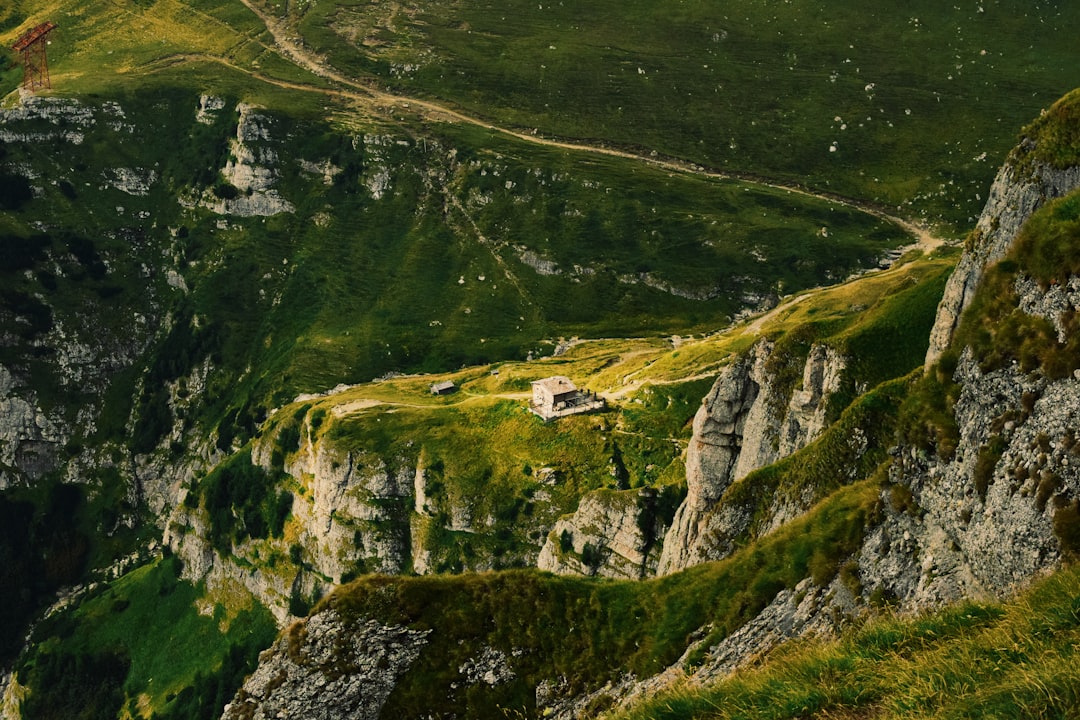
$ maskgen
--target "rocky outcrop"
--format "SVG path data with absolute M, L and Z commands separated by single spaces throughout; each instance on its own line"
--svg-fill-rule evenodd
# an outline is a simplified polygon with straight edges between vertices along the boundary
M 1059 562 L 1063 551 L 1057 527 L 1080 499 L 1080 450 L 1075 435 L 1080 423 L 1080 378 L 1053 381 L 1023 373 L 1014 366 L 986 373 L 965 353 L 956 372 L 963 389 L 954 409 L 961 436 L 954 456 L 948 460 L 909 449 L 903 450 L 892 471 L 886 520 L 869 536 L 860 561 L 860 573 L 866 587 L 880 587 L 909 607 L 933 606 L 957 598 L 987 595 L 999 596 Z M 910 493 L 911 501 L 896 503 L 896 494 Z
M 1068 338 L 1066 323 L 1068 314 L 1080 310 L 1080 277 L 1073 276 L 1064 284 L 1053 285 L 1044 290 L 1035 280 L 1025 275 L 1021 275 L 1016 279 L 1015 290 L 1019 298 L 1019 308 L 1029 315 L 1044 317 L 1053 325 L 1057 335 L 1057 342 L 1064 344 Z
M 408 143 L 403 140 L 396 140 L 393 136 L 368 134 L 363 136 L 362 140 L 369 163 L 364 176 L 364 184 L 374 200 L 380 200 L 391 188 L 391 169 L 388 158 L 390 149 L 395 143 Z
M 85 141 L 85 130 L 94 126 L 97 120 L 91 107 L 73 99 L 42 97 L 27 93 L 20 95 L 20 103 L 14 107 L 0 110 L 0 141 L 7 142 L 47 143 L 60 141 L 78 145 Z M 44 120 L 54 127 L 48 129 L 38 128 L 30 130 L 9 126 L 37 120 Z
M 306 559 L 324 575 L 336 579 L 363 566 L 370 572 L 401 573 L 410 565 L 409 518 L 415 471 L 414 467 L 389 468 L 382 459 L 343 450 L 324 441 L 306 445 L 286 469 L 295 478 L 310 478 L 310 491 L 294 499 L 293 514 L 301 528 L 299 542 L 304 547 Z
M 687 449 L 686 474 L 689 493 L 676 513 L 673 523 L 666 536 L 658 568 L 660 574 L 674 572 L 690 565 L 703 530 L 700 524 L 706 511 L 721 498 L 724 491 L 735 478 L 735 470 L 741 455 L 747 418 L 757 399 L 764 373 L 764 360 L 772 346 L 767 343 L 758 343 L 754 352 L 738 360 L 723 371 L 694 417 L 692 438 Z
M 30 481 L 36 480 L 56 467 L 58 450 L 64 439 L 60 428 L 38 407 L 34 393 L 26 388 L 18 389 L 11 372 L 0 364 L 0 491 L 23 480 Z
M 576 512 L 559 520 L 545 542 L 537 561 L 538 569 L 564 574 L 577 574 L 639 580 L 654 571 L 657 563 L 656 541 L 663 529 L 655 527 L 655 491 L 651 489 L 624 491 L 600 490 L 583 497 Z
M 224 556 L 212 546 L 210 528 L 205 513 L 184 503 L 187 490 L 181 490 L 167 525 L 164 540 L 183 561 L 185 578 L 205 581 L 210 587 L 227 587 L 233 583 L 242 585 L 272 611 L 279 622 L 284 622 L 294 610 L 293 599 L 314 597 L 360 571 L 394 574 L 405 572 L 411 568 L 410 527 L 414 468 L 390 469 L 382 459 L 340 449 L 327 442 L 305 443 L 286 466 L 294 488 L 291 512 L 291 527 L 288 544 L 282 539 L 246 540 Z M 251 461 L 273 475 L 274 435 L 254 444 Z M 280 557 L 275 563 L 260 560 L 267 554 Z
M 261 720 L 273 718 L 309 718 L 313 720 L 329 720 L 346 717 L 362 720 L 376 720 L 397 679 L 417 660 L 431 630 L 417 631 L 398 626 L 386 626 L 375 621 L 347 622 L 333 609 L 326 609 L 292 626 L 261 659 L 258 668 L 247 680 L 232 703 L 226 705 L 222 720 Z
M 216 213 L 246 217 L 253 216 L 268 216 L 295 211 L 295 207 L 276 190 L 278 155 L 273 148 L 274 142 L 280 142 L 271 133 L 271 119 L 257 112 L 253 106 L 241 103 L 236 106 L 239 116 L 235 138 L 231 142 L 230 157 L 222 171 L 223 178 L 235 189 L 236 197 L 215 196 L 210 192 L 201 203 Z
M 846 360 L 831 348 L 812 345 L 804 365 L 801 388 L 796 390 L 779 382 L 769 368 L 776 349 L 771 341 L 761 340 L 752 351 L 723 370 L 693 421 L 693 434 L 687 451 L 686 470 L 688 493 L 666 536 L 658 567 L 659 574 L 675 572 L 696 563 L 726 555 L 731 549 L 723 547 L 722 537 L 732 538 L 744 529 L 753 509 L 717 506 L 729 486 L 746 475 L 805 446 L 825 429 L 827 400 L 840 386 Z
M 931 333 L 925 364 L 929 367 L 935 363 L 948 346 L 962 314 L 969 305 L 986 269 L 1005 256 L 1027 218 L 1047 201 L 1060 197 L 1080 186 L 1080 166 L 1059 169 L 1045 164 L 1023 165 L 1021 161 L 1035 149 L 1032 140 L 1025 140 L 1010 156 L 1009 160 L 999 172 L 992 186 L 985 206 L 969 241 L 970 246 L 961 258 L 946 286 Z

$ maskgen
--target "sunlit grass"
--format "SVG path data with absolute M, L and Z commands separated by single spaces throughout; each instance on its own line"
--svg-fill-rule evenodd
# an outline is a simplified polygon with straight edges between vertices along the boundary
M 1077 24 L 1076 7 L 1034 7 L 1016 0 L 1003 0 L 990 6 L 951 6 L 929 3 L 868 9 L 845 3 L 822 5 L 797 1 L 783 5 L 686 3 L 677 8 L 646 2 L 537 3 L 532 1 L 451 3 L 427 0 L 395 13 L 382 4 L 339 0 L 289 7 L 299 33 L 322 50 L 335 66 L 358 77 L 373 76 L 402 92 L 433 97 L 499 123 L 547 135 L 608 143 L 682 157 L 711 167 L 784 179 L 868 200 L 964 230 L 980 209 L 994 172 L 1015 141 L 1016 130 L 1073 85 L 1071 28 Z
M 1074 645 L 1080 637 L 1080 570 L 1074 567 L 1061 570 L 1005 604 L 967 602 L 918 617 L 880 619 L 835 641 L 805 640 L 783 646 L 758 667 L 706 688 L 676 690 L 629 711 L 605 716 L 622 720 L 719 720 L 731 718 L 796 718 L 811 713 L 824 717 L 925 718 L 1036 718 L 1069 717 L 1080 698 L 1080 670 L 1076 666 Z

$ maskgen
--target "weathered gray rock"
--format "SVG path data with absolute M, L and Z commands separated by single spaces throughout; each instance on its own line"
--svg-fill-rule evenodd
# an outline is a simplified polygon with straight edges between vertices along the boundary
M 22 481 L 32 481 L 55 469 L 57 462 L 57 452 L 64 439 L 62 431 L 38 406 L 35 394 L 27 388 L 17 388 L 15 379 L 7 368 L 0 364 L 0 491 Z
M 686 463 L 688 493 L 665 538 L 657 573 L 671 573 L 697 563 L 726 556 L 732 549 L 731 541 L 745 530 L 755 509 L 725 506 L 720 502 L 728 487 L 753 471 L 799 450 L 824 430 L 828 398 L 840 388 L 846 358 L 828 347 L 812 346 L 804 365 L 802 389 L 795 391 L 776 382 L 768 368 L 774 345 L 761 339 L 752 351 L 723 370 L 695 417 Z M 806 497 L 805 504 L 775 508 L 778 521 L 789 519 L 807 508 L 812 499 Z
M 825 429 L 827 423 L 826 414 L 829 396 L 841 389 L 843 372 L 847 365 L 847 358 L 833 348 L 822 345 L 815 345 L 811 348 L 805 364 L 801 387 L 792 394 L 787 410 L 780 427 L 776 455 L 782 458 L 803 447 Z
M 753 357 L 761 351 L 739 359 L 723 371 L 694 417 L 693 433 L 687 452 L 686 471 L 688 495 L 678 510 L 664 541 L 664 549 L 659 562 L 658 574 L 672 573 L 693 563 L 697 544 L 703 529 L 700 524 L 706 510 L 721 498 L 731 481 L 742 449 L 746 417 L 756 400 L 760 386 L 752 377 Z
M 482 683 L 491 687 L 503 684 L 514 679 L 516 675 L 505 652 L 490 646 L 485 646 L 479 655 L 469 659 L 458 667 L 458 671 L 466 683 L 473 685 Z
M 400 626 L 387 626 L 371 620 L 354 623 L 346 622 L 333 609 L 327 609 L 293 625 L 261 659 L 257 670 L 248 678 L 232 703 L 226 705 L 222 720 L 258 720 L 283 718 L 376 720 L 397 679 L 416 661 L 431 631 L 416 631 Z
M 1073 276 L 1064 284 L 1052 286 L 1044 290 L 1035 280 L 1025 275 L 1016 278 L 1015 290 L 1019 298 L 1019 306 L 1021 310 L 1030 315 L 1043 317 L 1052 323 L 1057 333 L 1058 343 L 1064 343 L 1068 340 L 1066 324 L 1066 314 L 1080 309 L 1080 277 Z
M 241 193 L 236 198 L 219 198 L 209 193 L 200 204 L 219 214 L 247 217 L 254 216 L 268 216 L 295 211 L 294 205 L 280 195 L 276 189 L 278 155 L 271 145 L 281 141 L 273 137 L 270 119 L 257 112 L 253 106 L 241 103 L 236 106 L 239 114 L 236 136 L 231 142 L 230 157 L 222 171 L 224 178 Z
M 410 564 L 409 513 L 417 470 L 403 461 L 397 469 L 391 468 L 380 458 L 344 450 L 324 439 L 313 442 L 306 441 L 285 467 L 287 473 L 309 488 L 309 492 L 294 495 L 292 513 L 300 529 L 297 541 L 303 548 L 305 560 L 324 576 L 337 579 L 359 567 L 366 567 L 370 572 L 399 573 L 404 571 Z M 253 452 L 253 462 L 271 470 L 275 438 L 269 437 L 258 443 Z
M 611 491 L 601 489 L 583 497 L 576 512 L 559 520 L 547 538 L 537 560 L 538 569 L 564 574 L 576 574 L 640 580 L 654 569 L 658 558 L 654 550 L 659 529 L 650 527 L 651 507 L 655 493 L 650 490 Z
M 151 169 L 129 168 L 110 168 L 103 173 L 107 185 L 134 196 L 144 196 L 148 194 L 151 187 L 157 179 L 157 172 Z
M 1061 546 L 1054 527 L 1055 512 L 1080 496 L 1080 447 L 1075 446 L 1075 431 L 1080 425 L 1080 380 L 1069 378 L 1052 382 L 1020 372 L 1015 366 L 983 374 L 966 352 L 955 374 L 963 386 L 955 410 L 961 438 L 953 457 L 948 460 L 902 448 L 890 480 L 910 492 L 914 503 L 905 513 L 893 508 L 887 496 L 882 503 L 888 511 L 884 522 L 866 538 L 859 569 L 868 592 L 880 587 L 906 607 L 929 607 L 964 597 L 1001 596 L 1023 582 L 1060 562 Z
M 219 112 L 225 107 L 225 101 L 222 97 L 207 95 L 201 95 L 196 110 L 196 121 L 201 124 L 212 125 L 215 121 Z
M 934 364 L 948 346 L 962 314 L 969 305 L 986 269 L 1005 256 L 1027 218 L 1047 201 L 1064 195 L 1080 186 L 1080 166 L 1059 169 L 1044 165 L 1035 165 L 1031 170 L 1019 168 L 1021 159 L 1032 151 L 1034 144 L 1026 139 L 1012 154 L 995 179 L 973 235 L 972 245 L 963 255 L 946 285 L 931 334 L 925 363 L 927 367 Z
M 392 136 L 368 134 L 363 136 L 362 140 L 368 157 L 368 165 L 364 177 L 364 183 L 373 199 L 379 200 L 390 190 L 392 177 L 388 162 L 386 149 L 391 147 L 396 141 Z
M 94 126 L 97 122 L 92 108 L 74 99 L 44 97 L 26 93 L 20 93 L 20 102 L 12 108 L 0 109 L 0 142 L 53 142 L 60 141 L 80 145 L 85 139 L 85 130 Z M 32 129 L 19 127 L 28 122 L 45 121 L 56 127 L 47 130 L 36 127 Z

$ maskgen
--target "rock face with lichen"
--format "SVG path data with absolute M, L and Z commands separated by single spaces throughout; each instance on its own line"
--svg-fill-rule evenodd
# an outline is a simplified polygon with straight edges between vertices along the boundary
M 362 720 L 376 720 L 398 677 L 417 660 L 431 631 L 417 631 L 398 626 L 386 626 L 372 620 L 346 623 L 335 611 L 327 609 L 293 625 L 261 659 L 258 669 L 248 678 L 232 703 L 225 707 L 223 720 L 268 720 L 274 718 L 309 718 L 313 720 L 330 720 L 346 717 Z
M 1072 377 L 1052 381 L 1025 373 L 1014 366 L 986 372 L 965 352 L 954 375 L 963 386 L 954 411 L 960 434 L 958 447 L 946 457 L 900 446 L 882 500 L 885 518 L 868 536 L 858 562 L 863 585 L 908 607 L 929 607 L 966 597 L 999 596 L 1060 562 L 1063 554 L 1062 533 L 1072 521 L 1080 501 L 1080 448 L 1075 431 L 1080 425 L 1080 379 Z
M 538 557 L 537 567 L 542 570 L 565 574 L 576 574 L 628 579 L 640 579 L 654 572 L 658 558 L 658 541 L 663 529 L 656 524 L 656 491 L 649 488 L 640 490 L 615 491 L 609 490 L 595 491 L 583 497 L 576 512 L 559 520 L 549 535 Z
M 961 258 L 947 284 L 930 337 L 926 360 L 928 367 L 937 361 L 949 344 L 963 312 L 970 304 L 986 269 L 1005 256 L 1027 218 L 1048 201 L 1065 195 L 1080 185 L 1080 165 L 1055 166 L 1031 158 L 1037 148 L 1035 139 L 1024 138 L 1000 170 L 993 184 L 985 207 L 969 240 L 969 247 Z
M 218 189 L 216 197 L 205 199 L 203 204 L 218 214 L 241 216 L 267 216 L 293 212 L 294 206 L 279 193 L 275 187 L 279 172 L 277 168 L 279 161 L 274 145 L 282 141 L 271 132 L 272 120 L 252 106 L 240 102 L 237 106 L 238 118 L 236 136 L 231 142 L 230 158 L 221 172 L 226 181 L 235 191 L 229 195 Z
M 727 367 L 717 380 L 694 419 L 693 434 L 687 453 L 686 470 L 688 493 L 665 537 L 658 568 L 659 574 L 668 574 L 717 556 L 715 536 L 736 537 L 749 519 L 744 508 L 731 508 L 731 516 L 722 509 L 716 514 L 717 505 L 730 485 L 754 470 L 795 452 L 819 435 L 826 425 L 826 410 L 829 397 L 839 389 L 846 359 L 836 351 L 821 345 L 812 346 L 803 364 L 801 388 L 797 390 L 778 380 L 778 373 L 770 367 L 777 358 L 775 344 L 763 339 L 747 354 Z M 730 531 L 715 527 L 719 519 L 719 525 L 731 525 Z
M 5 489 L 24 479 L 30 483 L 56 467 L 56 456 L 62 437 L 54 422 L 37 406 L 35 394 L 24 387 L 21 393 L 8 369 L 0 365 L 0 489 Z
M 311 478 L 311 492 L 294 499 L 293 513 L 304 520 L 299 541 L 304 547 L 306 556 L 322 574 L 337 579 L 361 564 L 372 572 L 401 573 L 410 565 L 408 509 L 413 489 L 414 467 L 390 468 L 383 459 L 340 449 L 325 441 L 306 445 L 286 469 L 294 478 Z

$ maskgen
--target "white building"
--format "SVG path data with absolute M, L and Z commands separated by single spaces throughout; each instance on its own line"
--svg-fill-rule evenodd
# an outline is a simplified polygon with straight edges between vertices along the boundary
M 566 376 L 553 376 L 531 382 L 533 393 L 530 410 L 546 421 L 568 415 L 604 409 L 606 405 L 603 399 L 590 392 L 579 390 Z

